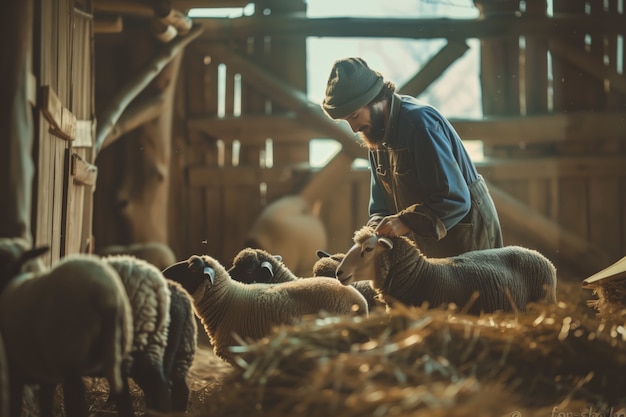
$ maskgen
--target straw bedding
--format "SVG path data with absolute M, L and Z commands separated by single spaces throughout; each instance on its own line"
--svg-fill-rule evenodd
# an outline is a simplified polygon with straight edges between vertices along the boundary
M 462 315 L 450 310 L 430 310 L 398 307 L 387 313 L 382 309 L 374 311 L 368 318 L 306 317 L 300 325 L 277 328 L 270 337 L 254 343 L 245 343 L 237 350 L 238 366 L 229 365 L 214 356 L 208 343 L 201 334 L 200 347 L 190 374 L 192 394 L 188 415 L 193 417 L 210 416 L 255 416 L 280 417 L 298 415 L 310 417 L 457 416 L 626 416 L 626 327 L 624 316 L 600 317 L 584 305 L 588 300 L 561 299 L 561 303 L 552 307 L 534 306 L 524 313 L 487 315 L 480 317 Z M 115 416 L 112 407 L 102 404 L 104 386 L 94 383 L 88 388 L 94 416 Z M 139 392 L 135 392 L 140 416 L 145 413 Z M 148 411 L 149 416 L 180 416 L 184 414 L 156 414 Z M 575 299 L 580 284 L 572 286 Z

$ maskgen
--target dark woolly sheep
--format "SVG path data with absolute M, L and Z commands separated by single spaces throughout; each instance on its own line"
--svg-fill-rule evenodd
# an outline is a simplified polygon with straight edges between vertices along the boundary
M 80 254 L 66 256 L 48 269 L 31 272 L 21 272 L 31 260 L 46 252 L 47 248 L 29 249 L 22 239 L 1 238 L 0 243 L 0 331 L 3 335 L 10 372 L 10 416 L 20 417 L 24 385 L 37 383 L 40 387 L 40 416 L 52 416 L 54 392 L 57 384 L 63 384 L 65 410 L 67 417 L 87 417 L 87 409 L 82 376 L 104 376 L 108 381 L 111 393 L 118 398 L 118 410 L 121 416 L 133 416 L 129 398 L 125 396 L 123 364 L 130 354 L 132 343 L 132 314 L 130 304 L 122 283 L 115 270 L 96 256 Z
M 434 308 L 453 304 L 462 309 L 471 304 L 467 312 L 471 314 L 490 313 L 499 310 L 509 312 L 517 310 L 523 311 L 529 303 L 555 304 L 557 278 L 556 269 L 551 261 L 537 251 L 517 246 L 473 251 L 449 258 L 426 258 L 412 241 L 405 237 L 378 237 L 373 228 L 365 226 L 355 233 L 354 243 L 337 269 L 337 278 L 346 285 L 355 281 L 370 280 L 388 303 L 396 300 L 404 304 L 419 306 L 425 304 Z M 475 292 L 479 297 L 473 301 Z
M 167 343 L 163 360 L 164 371 L 170 382 L 172 407 L 173 411 L 187 411 L 190 393 L 186 378 L 193 361 L 197 346 L 197 327 L 193 307 L 193 301 L 189 293 L 178 282 L 167 280 L 171 295 L 170 312 L 170 322 Z
M 173 265 L 163 271 L 166 277 L 180 283 L 193 296 L 195 313 L 201 320 L 218 357 L 235 364 L 231 348 L 239 345 L 238 338 L 245 340 L 257 340 L 268 335 L 274 326 L 296 324 L 304 315 L 325 313 L 339 315 L 352 315 L 358 312 L 367 312 L 367 303 L 361 294 L 352 287 L 343 285 L 333 278 L 302 279 L 278 284 L 246 284 L 233 280 L 225 268 L 215 259 L 206 255 L 199 256 L 193 255 L 188 259 Z

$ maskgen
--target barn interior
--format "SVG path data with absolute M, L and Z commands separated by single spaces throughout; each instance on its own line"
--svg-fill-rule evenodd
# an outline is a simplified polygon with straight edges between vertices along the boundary
M 416 360 L 411 354 L 375 359 L 398 367 L 396 373 L 377 375 L 397 388 L 383 392 L 388 400 L 373 404 L 379 385 L 368 386 L 370 397 L 333 397 L 331 377 L 343 369 L 361 376 L 365 350 L 347 360 L 349 349 L 314 354 L 292 350 L 290 356 L 270 342 L 249 345 L 244 355 L 278 359 L 245 370 L 221 368 L 227 376 L 212 393 L 203 385 L 192 412 L 209 416 L 204 398 L 213 399 L 211 415 L 249 415 L 226 400 L 237 393 L 271 416 L 299 412 L 312 416 L 333 411 L 335 415 L 420 415 L 430 412 L 424 391 L 409 392 L 406 385 L 434 386 L 432 410 L 448 415 L 478 415 L 540 415 L 591 410 L 596 413 L 624 410 L 623 394 L 607 387 L 625 382 L 613 369 L 624 369 L 623 327 L 618 323 L 604 341 L 592 309 L 585 308 L 591 293 L 582 288 L 582 280 L 626 256 L 626 79 L 623 71 L 626 23 L 623 0 L 457 0 L 477 13 L 471 18 L 340 15 L 310 17 L 306 0 L 24 0 L 6 3 L 1 17 L 0 117 L 6 130 L 0 142 L 0 236 L 20 236 L 51 249 L 44 259 L 47 266 L 72 253 L 95 253 L 110 245 L 155 242 L 167 244 L 179 260 L 203 252 L 226 264 L 259 233 L 283 233 L 268 241 L 300 275 L 309 272 L 317 249 L 345 253 L 355 230 L 367 222 L 370 172 L 359 160 L 367 160 L 367 152 L 346 124 L 332 122 L 311 97 L 321 93 L 309 91 L 310 70 L 318 58 L 307 49 L 311 39 L 398 39 L 430 46 L 432 53 L 413 69 L 398 91 L 417 97 L 437 86 L 476 45 L 480 117 L 450 116 L 451 123 L 463 139 L 481 145 L 476 167 L 487 181 L 502 224 L 505 244 L 537 249 L 557 265 L 562 306 L 527 319 L 496 316 L 497 325 L 476 321 L 449 321 L 449 312 L 404 311 L 393 313 L 394 333 L 385 334 L 372 317 L 367 328 L 381 345 L 399 343 L 398 352 L 408 352 L 417 341 L 403 345 L 399 338 L 412 328 L 434 356 L 420 359 L 423 373 L 407 375 L 403 366 Z M 305 372 L 288 363 L 301 360 L 307 370 L 324 355 L 329 364 L 313 385 L 288 392 L 309 400 L 275 401 L 281 390 L 271 391 L 268 378 L 284 389 Z M 472 365 L 487 369 L 507 355 L 519 363 L 505 372 L 545 369 L 548 382 L 535 380 L 532 388 L 517 389 L 528 380 L 466 372 Z M 288 336 L 304 345 L 322 346 L 320 323 L 313 320 L 293 333 L 283 328 L 283 344 Z M 337 151 L 320 164 L 311 164 L 312 144 L 320 140 L 335 143 Z M 481 334 L 471 355 L 447 344 L 471 329 Z M 566 347 L 561 339 L 565 322 L 593 336 Z M 521 408 L 498 406 L 483 393 L 491 390 Z M 328 339 L 339 343 L 343 321 L 327 324 Z M 210 14 L 223 7 L 237 10 L 234 18 Z M 342 390 L 356 392 L 349 379 L 334 380 Z M 259 223 L 273 212 L 275 222 L 259 232 Z M 518 399 L 539 398 L 538 392 L 550 393 L 536 404 Z M 534 343 L 562 360 L 539 354 Z M 391 406 L 412 395 L 420 401 Z M 442 361 L 446 349 L 459 360 Z M 227 381 L 240 389 L 224 394 Z M 211 358 L 206 363 L 220 368 L 219 360 Z M 363 10 L 376 3 L 363 0 Z M 318 69 L 325 77 L 331 67 Z

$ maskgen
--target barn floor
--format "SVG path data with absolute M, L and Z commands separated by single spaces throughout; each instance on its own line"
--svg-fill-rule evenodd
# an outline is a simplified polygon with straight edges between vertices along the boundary
M 581 277 L 559 282 L 559 306 L 550 309 L 538 308 L 523 314 L 489 315 L 480 318 L 460 315 L 441 310 L 403 309 L 390 313 L 376 312 L 366 319 L 307 319 L 299 326 L 278 329 L 272 337 L 246 346 L 240 357 L 249 364 L 245 369 L 232 367 L 214 356 L 205 333 L 200 334 L 198 351 L 189 376 L 192 392 L 188 416 L 283 416 L 304 415 L 308 417 L 405 416 L 511 416 L 516 417 L 570 415 L 626 415 L 626 347 L 623 323 L 601 322 L 586 302 L 595 296 L 580 286 Z M 116 415 L 115 409 L 104 405 L 107 391 L 95 383 L 89 389 L 92 417 L 110 417 Z M 145 411 L 140 390 L 134 388 L 137 416 L 179 417 L 183 414 L 162 414 Z M 354 343 L 363 334 L 367 335 L 368 343 Z

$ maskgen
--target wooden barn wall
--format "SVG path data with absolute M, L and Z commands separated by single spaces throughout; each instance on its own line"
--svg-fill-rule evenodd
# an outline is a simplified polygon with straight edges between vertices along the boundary
M 253 222 L 267 204 L 284 195 L 296 191 L 300 180 L 297 170 L 299 165 L 308 163 L 309 153 L 307 142 L 298 142 L 288 137 L 242 137 L 235 131 L 230 135 L 216 137 L 190 128 L 187 134 L 175 134 L 174 152 L 183 152 L 184 156 L 177 161 L 175 155 L 172 172 L 183 172 L 184 192 L 175 190 L 173 224 L 170 233 L 175 252 L 184 256 L 193 253 L 208 253 L 227 264 L 241 248 Z M 238 74 L 220 61 L 218 56 L 210 54 L 211 45 L 195 43 L 187 49 L 181 73 L 182 105 L 186 107 L 185 115 L 190 118 L 205 118 L 209 120 L 238 117 L 257 116 L 281 114 L 287 110 L 274 103 L 271 98 L 257 91 L 242 74 Z M 306 91 L 306 46 L 304 37 L 292 37 L 276 41 L 270 37 L 250 37 L 244 42 L 229 46 L 299 90 Z M 274 14 L 290 12 L 294 9 L 284 2 L 276 6 L 268 5 Z M 302 3 L 294 1 L 292 6 L 304 7 Z M 261 13 L 264 8 L 257 5 L 256 9 Z
M 245 81 L 245 77 L 221 66 L 220 58 L 210 53 L 211 45 L 198 42 L 188 48 L 182 68 L 178 101 L 180 127 L 175 133 L 174 171 L 179 177 L 181 186 L 173 188 L 171 241 L 180 257 L 199 252 L 211 253 L 227 264 L 241 247 L 252 223 L 268 203 L 286 194 L 296 192 L 311 172 L 298 168 L 308 163 L 308 143 L 285 136 L 271 138 L 240 136 L 236 127 L 228 134 L 212 135 L 185 122 L 202 119 L 209 125 L 213 119 L 241 117 L 241 124 L 254 115 L 278 115 L 285 111 Z M 484 138 L 486 160 L 478 168 L 489 182 L 515 199 L 523 207 L 551 223 L 567 237 L 570 233 L 595 246 L 612 261 L 626 254 L 626 168 L 626 132 L 580 139 L 573 120 L 566 137 L 526 145 L 522 136 L 515 147 L 509 138 Z M 557 31 L 533 37 L 483 38 L 480 67 L 484 115 L 488 117 L 519 117 L 551 114 L 623 112 L 626 101 L 624 89 L 576 63 L 580 53 L 604 74 L 623 71 L 618 65 L 624 34 L 587 35 L 583 33 L 568 37 Z M 329 236 L 328 251 L 344 251 L 349 246 L 353 231 L 367 221 L 369 173 L 365 170 L 356 170 L 347 173 L 322 203 L 321 214 Z M 306 91 L 305 40 L 292 37 L 280 44 L 274 38 L 249 38 L 244 44 L 230 42 L 228 46 L 302 91 Z M 543 17 L 546 13 L 546 0 L 530 0 L 525 2 L 486 0 L 480 4 L 483 15 L 520 14 Z M 616 2 L 555 0 L 553 14 L 579 14 L 592 19 L 608 12 L 618 13 Z M 535 245 L 525 235 L 521 223 L 504 223 L 505 243 Z M 273 159 L 270 166 L 265 139 L 271 139 Z M 559 258 L 559 248 L 548 247 L 549 256 Z M 217 100 L 220 87 L 227 94 L 222 104 Z M 239 84 L 241 88 L 241 101 L 235 93 Z
M 571 232 L 600 249 L 612 263 L 626 254 L 626 151 L 626 129 L 615 129 L 623 133 L 607 137 L 601 134 L 581 140 L 566 138 L 562 140 L 524 147 L 524 138 L 520 136 L 520 146 L 501 145 L 485 142 L 485 154 L 496 162 L 482 164 L 481 171 L 491 182 L 543 216 L 559 225 L 563 231 Z M 548 37 L 531 37 L 482 41 L 482 68 L 483 106 L 485 116 L 519 116 L 552 113 L 566 114 L 578 112 L 623 113 L 626 105 L 626 93 L 622 84 L 609 82 L 607 78 L 581 68 L 575 58 L 582 56 L 588 67 L 597 68 L 600 74 L 616 74 L 623 79 L 624 75 L 618 56 L 624 56 L 624 34 L 589 34 L 582 32 L 565 36 L 557 31 Z M 618 14 L 617 1 L 554 0 L 553 14 L 581 15 L 600 20 L 605 13 Z M 525 1 L 525 14 L 545 16 L 545 0 Z M 520 243 L 519 230 L 512 229 L 505 224 L 505 243 Z M 520 13 L 515 2 L 509 2 L 510 8 L 499 13 Z M 488 15 L 496 5 L 486 0 L 484 14 Z
M 79 134 L 79 144 L 75 149 L 72 144 L 76 138 L 76 126 L 90 123 L 93 111 L 92 106 L 91 25 L 91 14 L 74 8 L 74 0 L 47 0 L 36 2 L 33 69 L 37 82 L 38 95 L 35 116 L 35 155 L 36 173 L 34 185 L 33 216 L 34 243 L 51 246 L 47 261 L 51 262 L 67 254 L 86 250 L 87 240 L 90 235 L 91 221 L 89 214 L 84 212 L 85 207 L 90 208 L 91 187 L 86 193 L 86 186 L 72 182 L 72 161 L 76 155 L 86 162 L 90 161 L 89 129 L 81 131 L 86 135 Z

